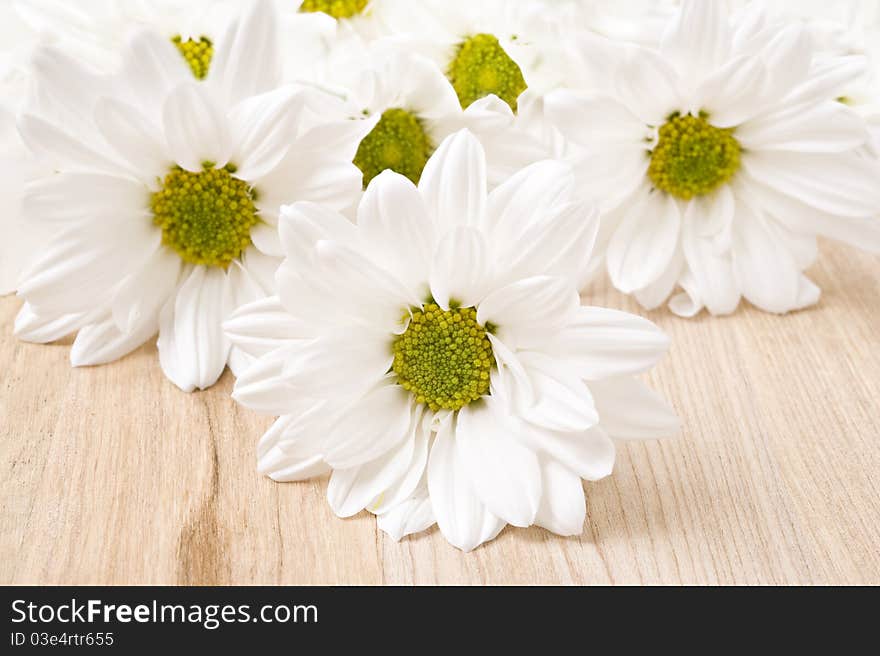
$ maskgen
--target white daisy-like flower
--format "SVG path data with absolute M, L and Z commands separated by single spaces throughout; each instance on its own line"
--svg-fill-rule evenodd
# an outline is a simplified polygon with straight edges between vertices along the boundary
M 515 116 L 508 105 L 492 94 L 463 109 L 451 84 L 434 62 L 422 56 L 403 52 L 394 44 L 379 41 L 365 50 L 353 49 L 346 60 L 337 60 L 338 74 L 333 77 L 340 87 L 338 91 L 345 99 L 351 117 L 366 120 L 370 130 L 359 146 L 354 161 L 364 174 L 364 186 L 384 170 L 392 170 L 417 183 L 427 161 L 438 145 L 449 135 L 465 127 L 476 135 L 487 152 L 489 182 L 493 186 L 528 164 L 551 157 L 552 146 L 530 133 L 524 126 L 527 118 Z
M 485 156 L 478 140 L 464 129 L 446 139 L 427 163 L 418 187 L 405 177 L 387 170 L 371 182 L 359 206 L 357 225 L 322 206 L 300 202 L 282 209 L 280 232 L 286 257 L 276 276 L 278 296 L 242 308 L 225 324 L 231 340 L 258 360 L 236 383 L 234 397 L 247 408 L 280 417 L 258 447 L 259 470 L 278 481 L 300 480 L 332 470 L 327 497 L 338 516 L 352 516 L 365 508 L 380 516 L 379 525 L 395 538 L 427 528 L 436 521 L 447 540 L 465 551 L 495 537 L 505 524 L 539 525 L 564 535 L 580 534 L 586 513 L 581 479 L 594 480 L 610 474 L 616 452 L 611 438 L 640 439 L 668 435 L 677 429 L 677 418 L 661 398 L 633 376 L 652 367 L 667 349 L 667 337 L 649 321 L 617 311 L 582 306 L 574 284 L 595 235 L 597 218 L 590 205 L 577 199 L 571 167 L 556 161 L 534 163 L 488 194 Z
M 407 49 L 431 58 L 449 78 L 463 108 L 493 93 L 516 111 L 520 95 L 529 90 L 539 94 L 556 82 L 554 55 L 562 28 L 556 8 L 533 0 L 512 2 L 505 0 L 484 0 L 477 2 L 466 0 L 426 0 L 416 3 L 405 0 L 391 0 L 397 2 L 399 10 L 388 12 L 387 20 L 395 33 L 395 38 Z
M 730 19 L 718 1 L 685 1 L 666 29 L 660 49 L 632 47 L 614 74 L 615 84 L 603 90 L 556 90 L 544 100 L 548 117 L 572 143 L 584 192 L 600 199 L 604 210 L 600 242 L 614 286 L 632 294 L 647 308 L 659 307 L 679 285 L 684 291 L 672 297 L 669 307 L 679 315 L 692 316 L 705 307 L 714 315 L 734 312 L 742 297 L 765 311 L 783 313 L 815 304 L 821 291 L 801 273 L 817 258 L 817 234 L 880 251 L 880 166 L 861 152 L 869 136 L 863 118 L 834 97 L 865 68 L 863 57 L 817 58 L 803 27 L 767 22 L 755 7 Z
M 128 38 L 133 30 L 150 29 L 172 42 L 191 65 L 195 74 L 202 77 L 206 74 L 215 43 L 224 33 L 230 21 L 241 13 L 241 3 L 234 0 L 126 0 L 79 0 L 74 3 L 64 0 L 14 0 L 19 14 L 37 32 L 84 63 L 99 71 L 115 71 L 121 65 Z
M 54 173 L 29 184 L 25 192 L 24 211 L 28 219 L 52 226 L 53 237 L 22 278 L 17 290 L 26 301 L 16 323 L 16 333 L 25 340 L 47 342 L 79 330 L 70 355 L 73 365 L 101 364 L 122 357 L 157 333 L 161 365 L 168 378 L 185 391 L 209 387 L 227 366 L 240 366 L 244 357 L 229 345 L 220 324 L 236 306 L 269 294 L 281 251 L 276 225 L 279 206 L 288 201 L 311 200 L 339 210 L 355 207 L 361 191 L 361 174 L 351 162 L 361 133 L 351 121 L 303 130 L 303 92 L 278 86 L 276 17 L 269 2 L 256 2 L 218 43 L 205 81 L 197 80 L 188 64 L 162 34 L 141 31 L 129 44 L 119 76 L 98 76 L 53 49 L 40 50 L 35 58 L 35 94 L 17 125 L 27 144 Z

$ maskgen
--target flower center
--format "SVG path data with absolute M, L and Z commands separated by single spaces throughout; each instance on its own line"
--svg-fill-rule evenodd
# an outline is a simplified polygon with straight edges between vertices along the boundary
M 415 183 L 419 181 L 422 171 L 434 148 L 419 119 L 411 113 L 402 109 L 394 108 L 385 111 L 376 125 L 360 144 L 353 162 L 363 172 L 364 188 L 376 176 L 388 168 L 405 176 Z
M 226 267 L 251 244 L 250 231 L 260 221 L 254 204 L 255 192 L 243 181 L 230 175 L 236 170 L 232 164 L 218 169 L 210 162 L 205 162 L 203 171 L 194 173 L 175 166 L 164 178 L 161 189 L 152 195 L 151 204 L 155 224 L 163 230 L 163 243 L 177 252 L 184 261 L 198 265 Z
M 362 13 L 368 3 L 368 0 L 304 0 L 299 11 L 308 13 L 319 12 L 327 14 L 334 18 L 338 19 L 349 18 L 357 14 Z
M 202 80 L 206 78 L 213 55 L 213 46 L 212 42 L 209 38 L 202 36 L 197 40 L 188 39 L 185 42 L 180 35 L 172 36 L 172 41 L 189 66 L 196 78 Z
M 478 34 L 467 39 L 460 45 L 447 73 L 463 108 L 467 108 L 474 101 L 493 93 L 503 100 L 515 111 L 517 106 L 517 98 L 527 87 L 521 69 L 506 53 L 495 36 L 488 34 Z
M 651 155 L 648 175 L 655 187 L 682 199 L 689 200 L 695 196 L 707 194 L 729 181 L 739 168 L 741 148 L 738 142 L 732 135 L 732 130 L 717 128 L 708 123 L 703 112 L 698 116 L 674 113 L 659 130 L 659 140 Z
M 455 308 L 445 311 L 430 301 L 420 309 L 413 311 L 411 321 L 405 332 L 396 338 L 393 345 L 394 358 L 392 367 L 402 387 L 412 393 L 418 403 L 425 404 L 435 411 L 442 409 L 457 410 L 489 393 L 490 373 L 494 360 L 491 344 L 485 328 L 479 325 L 475 308 Z

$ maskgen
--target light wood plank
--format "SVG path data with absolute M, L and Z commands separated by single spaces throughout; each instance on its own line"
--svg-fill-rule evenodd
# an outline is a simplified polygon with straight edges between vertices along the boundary
M 113 365 L 73 371 L 68 365 L 69 343 L 40 347 L 19 343 L 9 335 L 19 301 L 0 299 L 0 447 L 3 471 L 0 487 L 0 583 L 399 584 L 484 583 L 880 583 L 880 258 L 825 244 L 823 258 L 811 273 L 825 292 L 819 307 L 783 318 L 745 308 L 733 317 L 681 320 L 662 310 L 648 314 L 674 337 L 672 353 L 648 378 L 678 408 L 686 427 L 678 439 L 621 446 L 614 477 L 587 485 L 588 520 L 581 538 L 559 538 L 539 529 L 506 529 L 498 539 L 468 555 L 451 548 L 435 530 L 395 543 L 384 536 L 366 512 L 348 521 L 335 518 L 324 500 L 325 480 L 280 486 L 255 474 L 253 445 L 270 422 L 236 406 L 228 397 L 233 381 L 228 373 L 214 390 L 185 396 L 164 380 L 152 344 Z M 633 302 L 603 285 L 588 301 L 638 312 Z

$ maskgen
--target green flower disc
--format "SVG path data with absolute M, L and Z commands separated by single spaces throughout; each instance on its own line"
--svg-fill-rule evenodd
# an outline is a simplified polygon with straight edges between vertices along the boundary
M 660 129 L 658 142 L 651 154 L 648 176 L 656 188 L 688 201 L 696 196 L 708 194 L 730 180 L 740 167 L 741 147 L 730 130 L 714 127 L 706 119 L 706 115 L 695 116 L 688 114 L 682 115 L 677 113 L 672 115 Z
M 300 8 L 301 12 L 311 13 L 318 12 L 324 13 L 334 18 L 339 19 L 349 18 L 355 15 L 362 13 L 368 3 L 368 0 L 304 0 Z
M 163 179 L 161 189 L 152 195 L 151 202 L 154 224 L 162 228 L 163 244 L 172 249 L 185 261 L 197 265 L 215 266 L 225 268 L 251 244 L 250 230 L 260 221 L 255 203 L 255 194 L 247 183 L 232 176 L 235 167 L 214 168 L 212 163 L 206 162 L 202 171 L 193 173 L 175 166 Z
M 434 149 L 433 145 L 420 120 L 413 113 L 397 108 L 385 110 L 377 124 L 361 142 L 354 159 L 354 163 L 363 173 L 364 188 L 370 181 L 384 170 L 391 169 L 417 183 L 426 164 Z
M 463 108 L 470 106 L 473 102 L 493 93 L 503 100 L 516 112 L 517 99 L 527 86 L 521 70 L 503 49 L 496 37 L 490 34 L 478 34 L 465 40 L 459 47 L 456 54 L 447 71 L 447 75 L 455 90 Z
M 442 409 L 457 410 L 489 393 L 491 371 L 494 361 L 492 346 L 488 338 L 486 329 L 477 322 L 477 314 L 474 308 L 453 307 L 445 311 L 432 301 L 412 312 L 412 319 L 405 332 L 396 338 L 393 345 L 394 356 L 392 370 L 397 376 L 399 384 L 414 395 L 416 401 L 435 411 Z
M 184 41 L 180 35 L 172 36 L 172 41 L 187 63 L 197 79 L 201 80 L 205 79 L 208 73 L 213 54 L 213 42 L 208 38 L 203 36 L 196 40 L 191 39 Z

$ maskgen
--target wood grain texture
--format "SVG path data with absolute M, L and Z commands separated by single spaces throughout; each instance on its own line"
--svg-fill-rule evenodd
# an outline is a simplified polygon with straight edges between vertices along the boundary
M 540 529 L 505 529 L 498 539 L 467 555 L 450 547 L 436 529 L 395 544 L 376 528 L 375 518 L 365 512 L 350 520 L 338 520 L 325 503 L 325 480 L 278 485 L 255 473 L 254 443 L 270 422 L 236 406 L 228 397 L 233 380 L 228 373 L 212 391 L 185 396 L 162 377 L 153 344 L 105 368 L 72 370 L 68 364 L 69 345 L 34 346 L 17 342 L 9 333 L 19 303 L 14 297 L 0 300 L 0 442 L 3 469 L 0 487 L 0 583 L 85 584 L 222 584 L 647 583 L 880 584 L 880 259 L 825 243 L 821 261 L 810 273 L 825 292 L 818 307 L 783 318 L 744 308 L 733 317 L 681 320 L 662 310 L 648 315 L 673 336 L 673 350 L 648 379 L 674 403 L 685 426 L 678 439 L 621 446 L 614 476 L 585 486 L 589 514 L 582 537 L 560 538 Z M 633 302 L 604 286 L 588 297 L 590 302 L 638 312 Z

